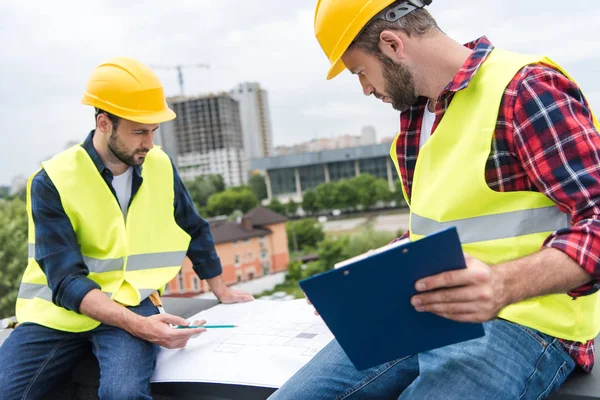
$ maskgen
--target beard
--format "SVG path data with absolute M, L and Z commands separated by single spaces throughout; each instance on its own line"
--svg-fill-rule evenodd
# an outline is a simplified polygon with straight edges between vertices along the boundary
M 384 88 L 386 95 L 391 101 L 394 109 L 401 112 L 405 112 L 417 102 L 419 97 L 416 89 L 414 76 L 410 70 L 405 66 L 395 62 L 384 54 L 380 54 L 378 57 L 382 67 L 382 73 L 385 83 Z
M 129 151 L 120 140 L 118 134 L 114 128 L 108 140 L 108 148 L 118 160 L 131 167 L 136 167 L 142 165 L 146 157 L 140 159 L 139 161 L 136 161 L 136 155 L 145 154 L 149 151 L 149 149 L 139 148 L 132 151 Z

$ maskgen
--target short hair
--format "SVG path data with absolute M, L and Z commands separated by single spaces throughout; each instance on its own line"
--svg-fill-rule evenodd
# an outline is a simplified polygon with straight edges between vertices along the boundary
M 116 130 L 120 121 L 120 117 L 98 108 L 95 108 L 95 120 L 97 124 L 97 116 L 100 114 L 105 114 L 109 120 L 110 120 L 113 125 L 113 129 Z
M 357 36 L 350 46 L 359 48 L 367 53 L 376 55 L 380 53 L 380 49 L 379 45 L 381 33 L 385 30 L 400 31 L 411 37 L 421 37 L 429 35 L 436 31 L 441 31 L 435 20 L 429 12 L 424 8 L 420 8 L 415 10 L 393 22 L 391 22 L 381 19 L 371 20 Z M 396 1 L 386 8 L 392 8 L 398 6 L 406 0 Z

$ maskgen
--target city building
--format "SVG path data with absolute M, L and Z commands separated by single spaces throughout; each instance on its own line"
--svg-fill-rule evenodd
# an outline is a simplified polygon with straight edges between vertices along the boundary
M 369 145 L 376 144 L 377 142 L 377 136 L 376 129 L 372 126 L 364 126 L 361 132 L 362 133 L 361 138 L 361 144 L 364 145 Z
M 318 152 L 322 151 L 372 145 L 377 143 L 375 127 L 367 126 L 363 128 L 361 135 L 342 135 L 332 138 L 319 138 L 289 146 L 277 146 L 274 151 L 274 156 L 312 152 Z
M 246 156 L 248 160 L 256 158 L 264 158 L 272 155 L 272 128 L 270 116 L 267 91 L 261 88 L 258 83 L 245 82 L 240 84 L 230 91 L 230 95 L 239 102 L 240 113 L 244 147 Z
M 210 225 L 217 252 L 221 260 L 223 268 L 223 277 L 227 285 L 244 282 L 275 273 L 285 271 L 289 262 L 288 240 L 285 226 L 286 218 L 263 207 L 257 207 L 249 212 L 236 222 L 225 220 L 212 221 Z M 166 286 L 165 295 L 173 297 L 189 297 L 210 291 L 207 281 L 201 281 L 193 270 L 190 260 L 186 257 L 179 275 Z
M 177 113 L 177 118 L 162 124 L 156 142 L 161 145 L 176 163 L 183 180 L 190 180 L 198 176 L 218 174 L 223 176 L 226 186 L 238 186 L 247 182 L 248 174 L 247 159 L 244 152 L 239 107 L 238 102 L 226 93 L 192 97 L 178 96 L 167 99 L 168 105 Z
M 376 144 L 372 145 L 316 152 L 286 155 L 253 160 L 251 166 L 253 170 L 263 171 L 267 188 L 268 201 L 275 198 L 286 204 L 290 199 L 296 202 L 302 202 L 302 193 L 307 190 L 316 188 L 321 183 L 337 181 L 344 178 L 351 178 L 364 173 L 368 173 L 378 178 L 386 179 L 391 190 L 395 190 L 394 182 L 397 178 L 394 166 L 389 155 L 390 148 L 389 144 Z

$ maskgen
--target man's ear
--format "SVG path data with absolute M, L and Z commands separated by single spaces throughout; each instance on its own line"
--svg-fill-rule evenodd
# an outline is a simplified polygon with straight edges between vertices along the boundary
M 389 30 L 384 30 L 380 35 L 380 40 L 379 45 L 381 52 L 389 58 L 399 63 L 404 57 L 404 44 L 403 39 L 399 36 L 397 32 Z
M 96 127 L 96 129 L 101 132 L 110 132 L 112 129 L 112 124 L 110 120 L 106 115 L 106 114 L 101 113 L 96 116 L 97 129 Z

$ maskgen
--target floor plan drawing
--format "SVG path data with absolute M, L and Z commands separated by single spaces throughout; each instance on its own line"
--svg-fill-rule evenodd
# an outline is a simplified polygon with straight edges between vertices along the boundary
M 299 369 L 332 340 L 333 336 L 321 318 L 313 315 L 313 308 L 307 304 L 305 300 L 283 301 L 284 302 L 257 300 L 247 303 L 228 305 L 220 305 L 200 313 L 188 320 L 204 319 L 210 325 L 238 325 L 234 328 L 220 329 L 212 329 L 190 340 L 186 348 L 175 350 L 160 349 L 153 382 L 216 382 L 271 387 L 279 387 Z

